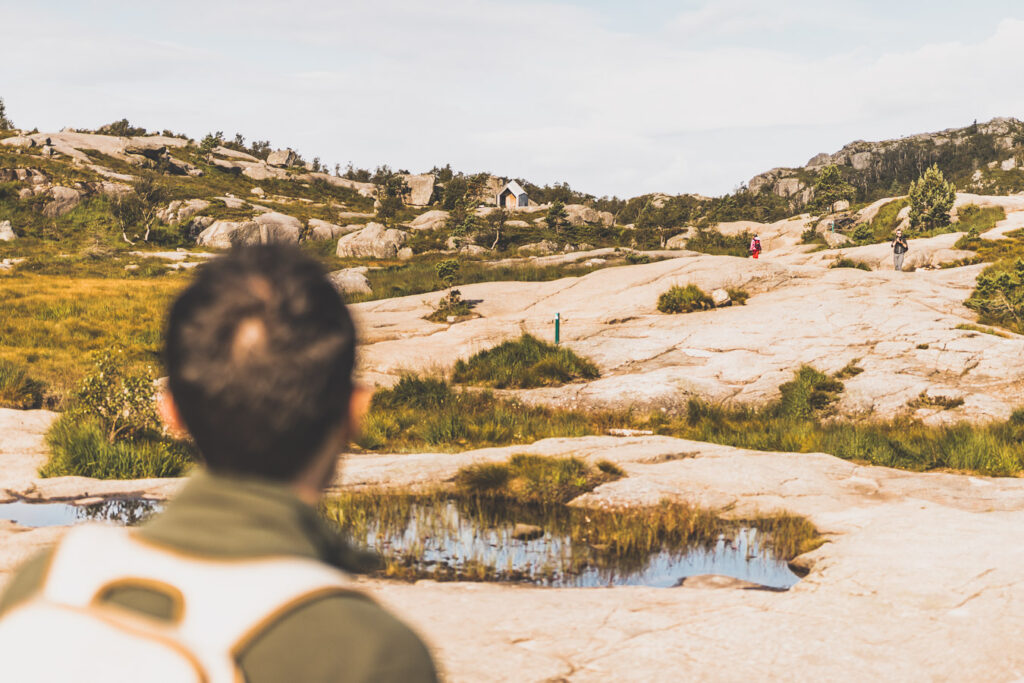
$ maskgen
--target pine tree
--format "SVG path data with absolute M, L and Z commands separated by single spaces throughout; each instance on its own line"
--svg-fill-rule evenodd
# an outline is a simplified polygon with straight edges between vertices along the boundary
M 0 98 L 0 130 L 9 130 L 14 128 L 13 122 L 7 117 L 6 112 L 6 107 L 4 102 L 2 98 Z
M 550 206 L 544 219 L 549 229 L 557 233 L 568 223 L 568 214 L 562 201 L 556 200 Z
M 844 180 L 838 167 L 834 164 L 825 167 L 820 173 L 814 185 L 814 206 L 819 209 L 831 213 L 835 204 L 842 200 L 852 200 L 855 193 L 855 188 Z
M 910 225 L 913 230 L 926 231 L 945 227 L 950 224 L 950 213 L 955 202 L 955 187 L 952 182 L 947 182 L 937 164 L 933 164 L 917 181 L 912 182 L 909 191 L 910 213 Z

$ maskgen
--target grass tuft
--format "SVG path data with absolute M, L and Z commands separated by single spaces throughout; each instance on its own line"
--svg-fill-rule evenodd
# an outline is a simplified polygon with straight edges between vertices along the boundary
M 528 334 L 524 334 L 517 340 L 505 342 L 491 349 L 479 352 L 466 361 L 460 359 L 454 367 L 453 381 L 462 384 L 469 384 L 499 388 L 531 388 L 545 386 L 557 386 L 578 380 L 595 380 L 600 374 L 596 365 L 587 359 L 579 356 L 570 349 L 546 343 Z
M 674 286 L 660 295 L 657 304 L 657 308 L 660 312 L 669 314 L 684 313 L 703 310 L 708 310 L 714 308 L 714 304 L 710 296 L 694 284 L 689 284 L 684 287 Z
M 44 387 L 43 383 L 30 377 L 27 370 L 20 364 L 10 361 L 0 359 L 0 407 L 20 409 L 33 409 L 41 407 L 43 400 Z

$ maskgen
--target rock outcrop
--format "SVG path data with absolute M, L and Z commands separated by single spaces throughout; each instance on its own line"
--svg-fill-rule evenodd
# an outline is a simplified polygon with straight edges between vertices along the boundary
M 395 229 L 389 229 L 378 223 L 370 223 L 360 230 L 344 236 L 339 239 L 336 251 L 337 256 L 343 258 L 370 258 L 385 259 L 398 258 L 400 251 L 408 238 L 408 233 Z
M 612 213 L 599 211 L 587 206 L 576 204 L 570 204 L 565 206 L 568 221 L 571 225 L 580 226 L 585 224 L 596 225 L 607 227 L 611 227 L 615 218 Z
M 426 230 L 436 230 L 444 226 L 449 214 L 447 211 L 434 209 L 426 212 L 418 216 L 408 224 L 410 229 L 419 231 Z
M 281 220 L 282 214 L 264 214 L 251 221 L 234 221 L 220 220 L 213 223 L 199 234 L 196 240 L 198 245 L 215 248 L 228 249 L 234 246 L 245 246 L 261 244 L 294 244 L 298 242 L 301 225 L 298 220 L 286 215 Z
M 178 223 L 183 223 L 188 221 L 203 211 L 210 207 L 210 202 L 202 199 L 189 199 L 185 200 L 175 200 L 169 203 L 167 207 L 157 212 L 157 218 L 167 224 Z
M 0 241 L 12 241 L 18 238 L 14 231 L 10 220 L 0 221 Z
M 344 235 L 348 234 L 364 227 L 363 225 L 351 225 L 341 226 L 319 219 L 311 218 L 307 223 L 309 228 L 308 239 L 319 241 L 337 239 Z
M 293 151 L 289 149 L 285 150 L 277 150 L 270 153 L 266 161 L 269 166 L 284 168 L 294 166 L 298 164 L 298 155 Z
M 75 208 L 81 201 L 83 193 L 76 189 L 63 186 L 53 186 L 48 191 L 46 196 L 50 199 L 44 206 L 42 211 L 44 215 L 52 218 L 62 216 Z
M 372 294 L 372 290 L 366 274 L 369 270 L 365 267 L 359 267 L 357 268 L 343 269 L 329 273 L 328 277 L 337 290 L 343 294 L 363 294 L 368 295 Z
M 549 240 L 541 240 L 543 241 L 523 245 L 518 248 L 517 252 L 524 255 L 537 255 L 541 256 L 553 254 L 561 251 L 558 244 Z
M 412 206 L 425 206 L 429 205 L 434 191 L 435 179 L 434 174 L 429 174 L 409 175 L 402 175 L 403 178 L 410 189 L 410 192 L 405 200 L 406 204 Z

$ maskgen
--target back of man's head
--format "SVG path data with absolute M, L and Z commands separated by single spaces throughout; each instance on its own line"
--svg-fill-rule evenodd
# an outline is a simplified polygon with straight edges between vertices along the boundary
M 351 396 L 356 334 L 348 310 L 316 261 L 291 247 L 261 246 L 237 250 L 202 267 L 194 281 L 171 307 L 166 337 L 166 359 L 170 390 L 181 418 L 211 470 L 255 475 L 281 480 L 291 480 L 306 467 L 347 418 Z

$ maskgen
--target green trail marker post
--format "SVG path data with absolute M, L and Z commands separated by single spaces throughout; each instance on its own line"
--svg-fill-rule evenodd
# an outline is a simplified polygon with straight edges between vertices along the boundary
M 556 313 L 554 320 L 555 329 L 554 336 L 556 346 L 560 341 L 560 325 L 561 321 L 560 317 L 560 313 Z

